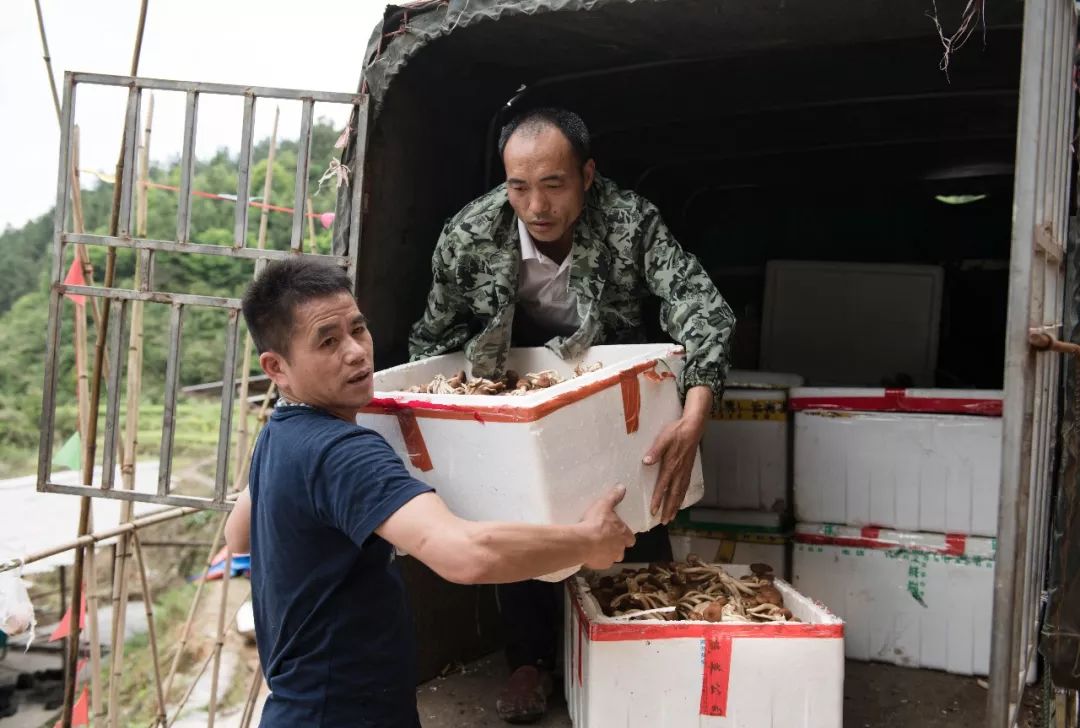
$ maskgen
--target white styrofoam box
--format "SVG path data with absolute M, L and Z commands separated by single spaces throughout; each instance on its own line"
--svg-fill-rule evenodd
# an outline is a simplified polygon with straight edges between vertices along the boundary
M 731 371 L 729 375 L 720 411 L 707 422 L 702 442 L 701 455 L 706 490 L 699 504 L 728 509 L 753 509 L 780 512 L 788 510 L 789 466 L 789 428 L 790 416 L 787 405 L 788 389 L 802 385 L 802 378 L 795 375 L 765 372 Z
M 844 664 L 844 623 L 781 580 L 775 582 L 787 606 L 802 623 L 746 624 L 648 620 L 627 620 L 605 617 L 580 574 L 568 581 L 565 603 L 564 686 L 570 715 L 575 728 L 761 728 L 766 725 L 787 728 L 839 728 L 842 724 Z M 747 566 L 723 566 L 736 578 L 750 572 Z
M 577 523 L 591 502 L 618 483 L 628 490 L 616 511 L 634 532 L 646 532 L 660 521 L 649 508 L 659 466 L 645 466 L 641 460 L 663 427 L 681 416 L 682 410 L 674 379 L 683 367 L 683 348 L 667 344 L 593 346 L 582 359 L 563 361 L 547 348 L 512 348 L 507 366 L 521 374 L 551 369 L 569 378 L 578 364 L 603 363 L 599 370 L 523 396 L 447 395 L 414 394 L 401 391 L 412 385 L 426 384 L 437 374 L 450 375 L 469 366 L 461 353 L 440 356 L 376 372 L 373 402 L 357 415 L 357 423 L 380 433 L 405 462 L 413 475 L 434 487 L 452 511 L 463 518 L 553 524 Z M 696 460 L 683 508 L 699 500 L 704 489 L 699 456 Z
M 795 413 L 794 460 L 795 509 L 797 521 L 869 525 L 914 531 L 955 532 L 986 536 L 996 535 L 1000 478 L 1002 421 L 1000 417 L 1002 393 L 997 391 L 846 389 L 792 389 L 790 404 Z
M 848 658 L 887 662 L 903 666 L 932 668 L 965 675 L 986 675 L 989 667 L 996 540 L 988 538 L 907 532 L 815 524 L 797 524 L 793 559 L 794 585 L 801 593 L 820 601 L 846 622 L 846 653 Z
M 698 505 L 680 512 L 669 526 L 669 536 L 675 561 L 683 561 L 692 552 L 706 562 L 728 564 L 766 563 L 773 567 L 775 573 L 787 576 L 788 572 L 787 546 L 788 540 L 781 514 L 755 511 L 732 511 L 707 508 Z
M 761 343 L 761 367 L 768 370 L 797 372 L 813 385 L 877 386 L 902 374 L 907 375 L 915 386 L 932 386 L 937 357 L 940 312 L 944 274 L 940 266 L 791 261 L 767 262 Z

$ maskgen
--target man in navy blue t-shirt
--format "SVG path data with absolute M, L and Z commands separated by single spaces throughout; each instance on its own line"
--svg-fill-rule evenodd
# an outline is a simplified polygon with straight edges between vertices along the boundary
M 526 579 L 578 564 L 606 569 L 635 539 L 613 510 L 625 492 L 619 487 L 589 508 L 579 525 L 567 526 L 468 522 L 453 515 L 431 488 L 414 479 L 381 436 L 354 423 L 355 415 L 373 396 L 373 343 L 343 269 L 302 259 L 270 263 L 244 295 L 243 314 L 258 349 L 262 367 L 282 395 L 254 450 L 248 490 L 241 494 L 226 526 L 227 542 L 233 553 L 251 552 L 253 600 L 260 662 L 271 693 L 263 710 L 261 726 L 417 728 L 415 651 L 411 621 L 399 572 L 393 562 L 394 546 L 408 552 L 448 580 L 460 583 L 503 583 Z

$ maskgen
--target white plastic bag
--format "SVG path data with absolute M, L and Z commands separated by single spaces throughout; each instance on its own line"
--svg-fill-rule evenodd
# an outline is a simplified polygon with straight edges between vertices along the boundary
M 27 588 L 28 584 L 13 572 L 0 573 L 0 629 L 10 637 L 30 630 L 30 638 L 29 643 L 33 641 L 36 622 L 33 605 L 29 597 Z

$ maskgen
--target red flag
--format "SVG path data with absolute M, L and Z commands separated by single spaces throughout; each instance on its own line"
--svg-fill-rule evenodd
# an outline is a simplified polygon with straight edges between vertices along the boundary
M 84 687 L 82 693 L 73 707 L 71 726 L 89 726 L 89 701 L 88 688 Z M 54 728 L 61 728 L 62 724 L 62 719 L 55 723 Z
M 71 611 L 71 606 L 67 611 L 54 631 L 49 638 L 49 642 L 56 641 L 68 636 L 70 633 Z M 81 630 L 85 628 L 86 618 L 86 594 L 84 588 L 81 601 L 79 625 Z
M 78 257 L 76 256 L 64 280 L 64 285 L 71 285 L 86 286 L 86 281 Z M 81 306 L 85 305 L 85 296 L 78 294 L 69 293 L 64 294 L 77 305 Z

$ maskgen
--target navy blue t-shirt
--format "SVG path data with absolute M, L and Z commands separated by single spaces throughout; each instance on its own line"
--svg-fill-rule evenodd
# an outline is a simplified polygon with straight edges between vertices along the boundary
M 400 459 L 379 434 L 306 406 L 277 407 L 256 442 L 250 474 L 252 587 L 257 644 L 262 668 L 271 693 L 264 708 L 260 726 L 350 726 L 378 728 L 419 728 L 415 696 L 416 660 L 413 626 L 392 546 L 373 531 L 410 499 L 433 489 L 410 477 Z

